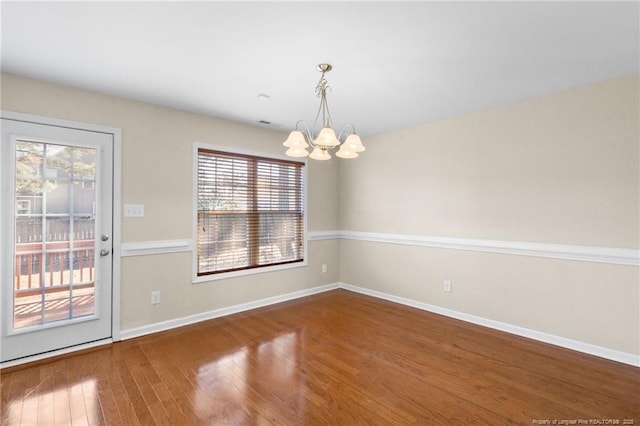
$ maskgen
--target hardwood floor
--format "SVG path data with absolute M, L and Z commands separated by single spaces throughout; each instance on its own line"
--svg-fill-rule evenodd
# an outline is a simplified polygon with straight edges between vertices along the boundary
M 339 290 L 148 336 L 22 368 L 1 371 L 1 419 L 3 425 L 111 424 L 137 425 L 238 424 L 268 424 L 287 425 L 322 424 L 340 425 L 469 424 L 497 425 L 510 424 L 571 424 L 640 424 L 640 369 L 536 342 L 347 291 Z

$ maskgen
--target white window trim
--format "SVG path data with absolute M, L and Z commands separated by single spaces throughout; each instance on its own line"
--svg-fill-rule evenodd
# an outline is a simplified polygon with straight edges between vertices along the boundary
M 236 154 L 255 156 L 279 160 L 291 161 L 291 158 L 281 155 L 236 148 L 232 147 L 207 144 L 198 142 L 194 142 L 193 146 L 192 169 L 192 236 L 193 240 L 192 249 L 192 283 L 200 283 L 250 275 L 304 267 L 308 265 L 308 208 L 307 186 L 308 166 L 306 158 L 300 160 L 305 166 L 303 177 L 303 201 L 304 209 L 303 232 L 303 242 L 304 258 L 302 262 L 289 263 L 280 265 L 267 266 L 255 268 L 198 276 L 197 239 L 197 235 L 198 211 L 197 207 L 198 193 L 197 183 L 198 175 L 198 149 L 206 149 Z

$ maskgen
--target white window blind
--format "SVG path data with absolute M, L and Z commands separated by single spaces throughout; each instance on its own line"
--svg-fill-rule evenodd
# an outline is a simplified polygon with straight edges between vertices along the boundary
M 231 153 L 198 148 L 198 180 L 197 185 L 198 205 L 197 276 L 304 261 L 304 163 Z

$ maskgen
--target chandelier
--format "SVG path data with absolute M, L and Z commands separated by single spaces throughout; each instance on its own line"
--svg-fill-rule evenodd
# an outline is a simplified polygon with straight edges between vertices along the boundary
M 347 159 L 356 158 L 360 152 L 366 151 L 352 124 L 346 124 L 342 129 L 337 138 L 332 126 L 332 122 L 326 98 L 327 90 L 330 88 L 324 74 L 332 70 L 332 65 L 323 63 L 317 66 L 318 71 L 322 73 L 321 77 L 315 89 L 316 96 L 320 97 L 320 105 L 312 127 L 316 128 L 318 121 L 322 118 L 322 128 L 315 138 L 306 121 L 300 120 L 296 123 L 296 129 L 290 133 L 283 145 L 287 147 L 286 155 L 293 157 L 307 157 L 316 160 L 329 160 L 331 156 L 328 151 L 340 146 L 335 156 Z M 313 149 L 310 155 L 307 149 L 310 145 Z M 340 140 L 343 136 L 347 136 L 344 141 Z

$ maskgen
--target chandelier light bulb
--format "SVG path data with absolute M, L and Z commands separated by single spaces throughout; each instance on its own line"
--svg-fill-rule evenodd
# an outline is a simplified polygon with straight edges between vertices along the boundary
M 344 144 L 336 154 L 336 156 L 344 159 L 348 159 L 357 158 L 358 154 L 354 151 L 348 149 L 350 148 L 344 148 Z
M 327 150 L 324 150 L 317 146 L 309 156 L 309 158 L 322 161 L 329 160 L 331 157 Z
M 291 147 L 284 153 L 287 155 L 291 157 L 305 157 L 309 155 L 309 152 L 303 147 Z
M 324 127 L 320 132 L 318 136 L 314 141 L 315 145 L 323 147 L 328 147 L 332 148 L 340 144 L 337 138 L 333 129 L 329 127 Z
M 285 146 L 291 148 L 296 147 L 307 148 L 308 146 L 305 140 L 303 133 L 300 131 L 295 130 L 290 133 L 288 139 L 282 144 Z
M 353 133 L 348 136 L 343 145 L 344 146 L 346 145 L 349 149 L 356 152 L 357 153 L 365 151 L 366 149 L 363 145 L 360 138 L 357 134 Z

